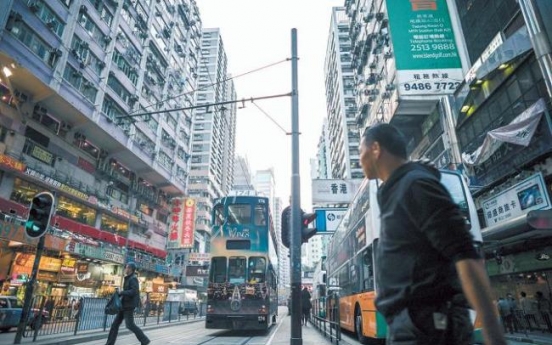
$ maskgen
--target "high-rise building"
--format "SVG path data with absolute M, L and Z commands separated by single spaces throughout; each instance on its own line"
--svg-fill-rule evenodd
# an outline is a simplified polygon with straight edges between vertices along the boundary
M 357 124 L 355 119 L 356 111 L 354 71 L 351 65 L 351 41 L 349 37 L 349 28 L 350 22 L 344 7 L 333 7 L 324 68 L 325 78 L 327 113 L 327 127 L 329 143 L 325 148 L 331 161 L 324 162 L 331 168 L 331 178 L 349 179 L 354 178 L 362 178 L 362 172 L 359 163 L 359 136 Z
M 234 182 L 232 190 L 254 190 L 251 169 L 248 162 L 247 157 L 237 156 L 234 161 Z
M 319 142 L 317 148 L 317 159 L 315 168 L 316 170 L 316 175 L 311 178 L 326 179 L 331 179 L 332 175 L 331 160 L 329 147 L 331 142 L 328 129 L 328 120 L 329 119 L 325 118 L 323 124 L 322 133 L 319 139 Z
M 469 66 L 460 26 L 450 0 L 422 1 L 354 0 L 346 0 L 345 5 L 350 21 L 350 33 L 352 49 L 351 68 L 355 70 L 356 98 L 358 107 L 357 120 L 361 130 L 370 125 L 381 122 L 389 123 L 401 129 L 408 141 L 408 153 L 413 158 L 426 157 L 432 160 L 439 166 L 446 166 L 457 159 L 452 154 L 453 141 L 444 132 L 445 124 L 441 120 L 444 116 L 440 102 L 443 96 L 452 95 L 462 79 Z
M 455 0 L 472 67 L 464 77 L 447 109 L 454 122 L 463 167 L 470 179 L 470 187 L 479 209 L 487 268 L 493 288 L 497 291 L 529 291 L 539 281 L 546 278 L 550 268 L 540 253 L 547 253 L 552 238 L 549 232 L 552 213 L 550 209 L 552 173 L 552 123 L 550 99 L 552 95 L 552 59 L 550 49 L 552 34 L 552 3 L 540 0 L 465 1 Z M 490 138 L 494 133 L 505 133 L 495 139 Z M 550 293 L 550 289 L 543 286 L 544 293 Z
M 165 260 L 165 249 L 170 210 L 170 198 L 184 195 L 189 170 L 191 110 L 176 110 L 194 105 L 194 96 L 201 30 L 201 22 L 198 9 L 193 1 L 180 1 L 178 5 L 164 1 L 1 1 L 0 6 L 0 68 L 3 72 L 0 84 L 0 171 L 0 209 L 14 217 L 25 218 L 30 200 L 35 193 L 45 190 L 56 191 L 57 213 L 52 223 L 55 232 L 46 236 L 62 236 L 59 241 L 45 241 L 50 244 L 63 243 L 67 239 L 86 238 L 84 242 L 62 248 L 46 248 L 67 253 L 75 260 L 87 257 L 92 271 L 94 265 L 121 264 L 131 256 L 137 262 L 146 279 L 156 278 L 160 274 L 169 274 Z M 121 281 L 107 276 L 111 269 L 106 269 L 103 277 L 95 277 L 97 281 Z
M 200 49 L 201 54 L 197 73 L 199 78 L 197 96 L 197 104 L 206 106 L 195 110 L 192 132 L 192 142 L 191 167 L 188 190 L 189 195 L 198 198 L 196 222 L 196 230 L 202 233 L 204 239 L 200 251 L 208 251 L 208 243 L 210 235 L 210 216 L 214 199 L 227 195 L 232 185 L 235 149 L 236 107 L 227 105 L 212 105 L 218 103 L 236 99 L 236 92 L 227 71 L 228 62 L 219 28 L 203 30 Z

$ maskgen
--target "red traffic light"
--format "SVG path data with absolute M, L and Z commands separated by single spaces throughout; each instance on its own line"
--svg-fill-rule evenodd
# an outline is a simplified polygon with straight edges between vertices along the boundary
M 306 227 L 312 222 L 316 219 L 316 213 L 304 213 L 302 217 L 303 226 Z

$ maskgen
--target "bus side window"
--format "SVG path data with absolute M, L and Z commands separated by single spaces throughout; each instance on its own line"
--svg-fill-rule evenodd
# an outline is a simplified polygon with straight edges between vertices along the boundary
M 371 248 L 367 248 L 362 255 L 362 270 L 363 282 L 362 291 L 370 291 L 374 290 L 374 274 L 373 267 L 372 252 Z

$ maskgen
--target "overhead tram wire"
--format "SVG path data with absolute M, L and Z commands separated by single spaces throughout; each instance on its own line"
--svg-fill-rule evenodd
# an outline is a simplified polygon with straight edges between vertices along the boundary
M 244 98 L 237 100 L 210 103 L 185 107 L 176 108 L 172 109 L 160 110 L 135 114 L 126 114 L 115 118 L 119 120 L 126 118 L 134 120 L 133 118 L 143 116 L 150 115 L 154 115 L 164 113 L 168 113 L 178 111 L 188 110 L 200 108 L 206 108 L 214 106 L 239 103 L 252 102 L 259 100 L 278 98 L 285 97 L 290 97 L 294 94 L 290 91 L 289 93 L 264 96 L 256 97 Z M 284 131 L 286 130 L 282 128 Z
M 289 135 L 292 133 L 288 131 L 287 131 L 272 117 L 265 111 L 261 108 L 252 100 L 251 103 L 256 107 L 268 118 L 279 128 L 287 135 Z M 290 93 L 290 97 L 292 94 L 293 93 Z
M 261 67 L 259 67 L 254 69 L 237 75 L 225 78 L 219 82 L 213 83 L 211 78 L 212 83 L 199 88 L 193 89 L 189 91 L 161 100 L 156 103 L 152 103 L 142 108 L 144 110 L 148 108 L 157 106 L 167 101 L 178 98 L 188 95 L 192 94 L 198 91 L 202 91 L 221 83 L 234 79 L 248 75 L 277 65 L 291 60 L 290 58 L 287 58 Z M 135 110 L 137 111 L 129 112 L 129 115 L 132 115 L 139 110 Z

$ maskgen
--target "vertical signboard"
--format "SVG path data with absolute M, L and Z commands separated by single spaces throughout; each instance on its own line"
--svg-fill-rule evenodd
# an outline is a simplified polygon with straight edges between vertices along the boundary
M 452 94 L 463 79 L 462 67 L 447 5 L 446 0 L 412 0 L 408 1 L 386 0 L 391 38 L 395 48 L 393 53 L 396 60 L 397 76 L 400 95 L 435 95 Z
M 178 248 L 180 245 L 181 231 L 183 224 L 183 198 L 174 198 L 172 201 L 171 210 L 168 243 L 167 248 Z
M 183 215 L 183 221 L 182 236 L 180 242 L 180 248 L 193 248 L 194 242 L 195 220 L 195 214 L 196 204 L 195 200 L 190 198 L 186 198 L 184 202 Z

